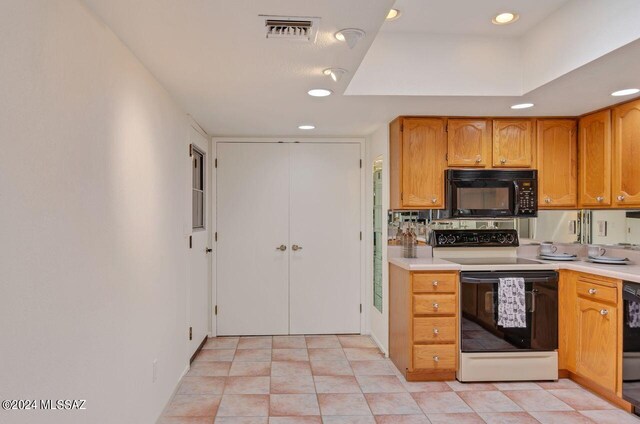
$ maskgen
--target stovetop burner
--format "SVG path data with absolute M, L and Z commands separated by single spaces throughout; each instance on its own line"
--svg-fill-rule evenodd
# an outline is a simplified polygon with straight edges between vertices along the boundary
M 533 260 L 526 259 L 515 257 L 505 257 L 501 258 L 499 257 L 497 258 L 446 258 L 446 260 L 452 262 L 463 265 L 520 265 L 541 264 L 541 262 Z

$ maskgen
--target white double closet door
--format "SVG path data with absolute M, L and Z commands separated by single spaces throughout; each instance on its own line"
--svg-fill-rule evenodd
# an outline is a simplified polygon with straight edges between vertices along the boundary
M 361 190 L 360 145 L 355 143 L 217 143 L 217 268 L 216 282 L 218 312 L 217 335 L 333 334 L 360 332 Z

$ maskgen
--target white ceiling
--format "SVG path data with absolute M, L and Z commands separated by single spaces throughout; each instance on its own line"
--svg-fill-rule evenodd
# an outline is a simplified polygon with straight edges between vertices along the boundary
M 516 37 L 524 34 L 541 21 L 569 0 L 566 0 L 428 0 L 397 0 L 393 6 L 402 12 L 401 18 L 384 24 L 381 31 L 386 32 L 421 32 L 425 33 Z M 501 12 L 514 12 L 520 15 L 517 25 L 496 26 L 491 23 L 491 19 Z
M 374 95 L 378 89 L 397 86 L 403 79 L 393 73 L 394 64 L 382 55 L 372 62 L 369 50 L 394 0 L 236 0 L 232 2 L 217 0 L 83 0 L 122 40 L 167 89 L 187 113 L 191 114 L 210 135 L 225 136 L 360 136 L 369 134 L 398 115 L 421 114 L 472 116 L 578 115 L 619 101 L 608 96 L 613 89 L 640 85 L 640 42 L 635 42 L 588 63 L 544 77 L 544 84 L 524 95 L 497 95 L 503 74 L 486 72 L 485 92 L 475 95 Z M 456 22 L 443 19 L 436 23 L 442 32 L 457 27 L 455 37 L 470 37 L 466 31 L 482 32 L 486 22 L 484 15 L 492 15 L 501 3 L 518 5 L 517 12 L 524 14 L 512 28 L 504 27 L 512 39 L 529 26 L 529 33 L 551 19 L 556 8 L 566 2 L 558 0 L 397 0 L 404 16 L 379 33 L 379 39 L 396 36 L 419 27 L 418 17 L 429 9 L 451 8 L 464 12 Z M 322 17 L 317 44 L 265 39 L 261 14 Z M 347 27 L 363 28 L 368 35 L 352 51 L 332 37 L 336 30 Z M 354 75 L 382 67 L 391 71 L 372 83 L 360 85 L 358 95 L 343 95 L 357 82 Z M 344 68 L 350 72 L 336 84 L 320 72 L 331 65 Z M 327 98 L 311 98 L 305 93 L 316 86 L 333 89 L 335 94 Z M 533 109 L 516 112 L 508 107 L 523 100 L 532 100 L 537 106 Z M 446 78 L 457 70 L 444 68 L 443 81 L 433 80 L 434 87 L 447 84 Z M 479 6 L 484 14 L 475 24 L 468 23 Z M 314 131 L 297 130 L 298 124 L 316 124 Z M 572 0 L 568 3 L 581 2 L 597 3 L 603 0 Z M 608 46 L 599 46 L 598 55 L 609 52 Z M 386 29 L 392 25 L 403 25 L 406 30 Z M 616 0 L 617 4 L 630 4 L 631 0 Z M 553 52 L 562 58 L 566 52 Z M 439 57 L 431 59 L 437 67 Z M 465 72 L 473 72 L 475 67 L 471 66 Z M 406 62 L 411 66 L 411 55 Z

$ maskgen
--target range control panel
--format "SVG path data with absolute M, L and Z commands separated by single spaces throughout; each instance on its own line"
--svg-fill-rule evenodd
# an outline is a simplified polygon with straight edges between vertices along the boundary
M 434 230 L 432 234 L 431 244 L 434 247 L 518 247 L 519 243 L 517 230 L 507 229 L 491 229 L 489 230 Z

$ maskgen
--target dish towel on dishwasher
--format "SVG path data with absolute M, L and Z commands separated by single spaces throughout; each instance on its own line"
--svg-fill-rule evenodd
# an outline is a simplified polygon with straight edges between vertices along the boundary
M 498 286 L 498 325 L 507 328 L 526 328 L 526 310 L 525 287 L 524 278 L 518 277 L 513 278 L 500 278 Z
M 640 302 L 630 301 L 628 303 L 628 313 L 627 322 L 629 328 L 640 328 Z

